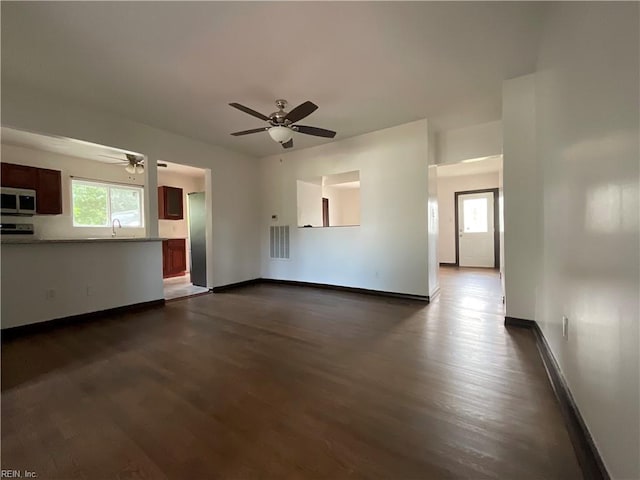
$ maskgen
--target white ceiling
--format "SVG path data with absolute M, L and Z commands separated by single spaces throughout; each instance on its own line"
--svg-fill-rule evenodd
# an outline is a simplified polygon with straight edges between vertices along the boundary
M 469 175 L 475 175 L 487 173 L 498 173 L 502 168 L 502 155 L 497 155 L 478 159 L 468 160 L 461 163 L 446 165 L 438 165 L 437 172 L 438 178 L 443 177 L 451 177 Z
M 126 161 L 125 154 L 131 154 L 140 155 L 140 153 L 105 146 L 89 142 L 81 141 L 64 137 L 48 135 L 14 129 L 2 126 L 1 131 L 1 140 L 3 144 L 13 145 L 35 149 L 70 156 L 107 163 L 116 163 L 119 161 Z
M 87 160 L 111 163 L 118 166 L 120 162 L 126 162 L 126 154 L 142 155 L 140 153 L 129 151 L 64 137 L 41 134 L 14 129 L 2 126 L 0 137 L 2 144 L 12 145 L 65 155 Z M 192 177 L 200 177 L 204 176 L 204 170 L 196 167 L 161 161 L 167 165 L 162 170 Z
M 354 181 L 352 182 L 348 182 L 331 185 L 332 188 L 341 189 L 359 189 L 361 184 L 360 185 L 360 181 Z
M 2 82 L 26 85 L 158 127 L 257 156 L 275 153 L 282 149 L 264 133 L 232 138 L 231 132 L 263 126 L 263 122 L 226 105 L 236 101 L 268 115 L 275 110 L 274 99 L 285 98 L 294 106 L 309 99 L 321 107 L 301 123 L 336 130 L 339 139 L 427 117 L 440 129 L 455 128 L 500 118 L 502 80 L 534 71 L 538 38 L 545 9 L 543 2 L 69 2 L 2 2 Z M 296 148 L 332 141 L 295 133 Z
M 205 170 L 197 167 L 193 167 L 188 165 L 179 164 L 171 162 L 166 162 L 162 161 L 161 163 L 167 164 L 166 168 L 159 169 L 159 171 L 164 171 L 181 175 L 197 178 L 204 178 L 205 174 Z

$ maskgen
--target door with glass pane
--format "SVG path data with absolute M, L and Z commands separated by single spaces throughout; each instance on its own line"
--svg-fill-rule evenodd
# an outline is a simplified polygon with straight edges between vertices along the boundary
M 488 267 L 492 268 L 496 267 L 494 224 L 494 191 L 474 193 L 457 193 L 457 207 L 458 265 L 462 267 Z

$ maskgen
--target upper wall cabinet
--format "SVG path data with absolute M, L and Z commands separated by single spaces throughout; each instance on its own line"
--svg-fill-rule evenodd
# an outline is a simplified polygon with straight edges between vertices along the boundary
M 159 219 L 174 220 L 180 220 L 184 218 L 183 211 L 183 190 L 180 188 L 165 186 L 158 186 L 158 201 Z
M 37 169 L 33 167 L 21 165 L 17 165 L 8 163 L 1 163 L 1 180 L 2 186 L 14 188 L 36 189 L 37 177 Z
M 36 199 L 36 210 L 38 214 L 62 214 L 61 172 L 56 170 L 44 169 L 37 168 Z
M 6 187 L 32 189 L 36 191 L 36 213 L 41 214 L 62 214 L 62 190 L 61 173 L 60 171 L 6 163 L 1 163 L 1 185 Z

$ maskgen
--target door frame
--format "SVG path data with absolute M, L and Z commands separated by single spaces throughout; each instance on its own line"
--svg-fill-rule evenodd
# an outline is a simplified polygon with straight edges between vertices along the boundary
M 493 192 L 494 228 L 494 268 L 500 268 L 500 237 L 499 200 L 499 188 L 489 188 L 487 189 L 483 189 L 454 192 L 455 232 L 455 265 L 459 267 L 459 224 L 458 201 L 458 196 L 461 195 Z
M 330 225 L 329 212 L 329 199 L 323 196 L 322 201 L 322 209 L 323 227 L 329 227 Z

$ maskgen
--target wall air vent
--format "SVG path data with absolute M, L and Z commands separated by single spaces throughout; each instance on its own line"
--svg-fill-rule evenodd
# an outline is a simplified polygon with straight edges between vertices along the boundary
M 290 247 L 290 228 L 287 224 L 286 226 L 270 226 L 270 257 L 273 259 L 289 259 Z

